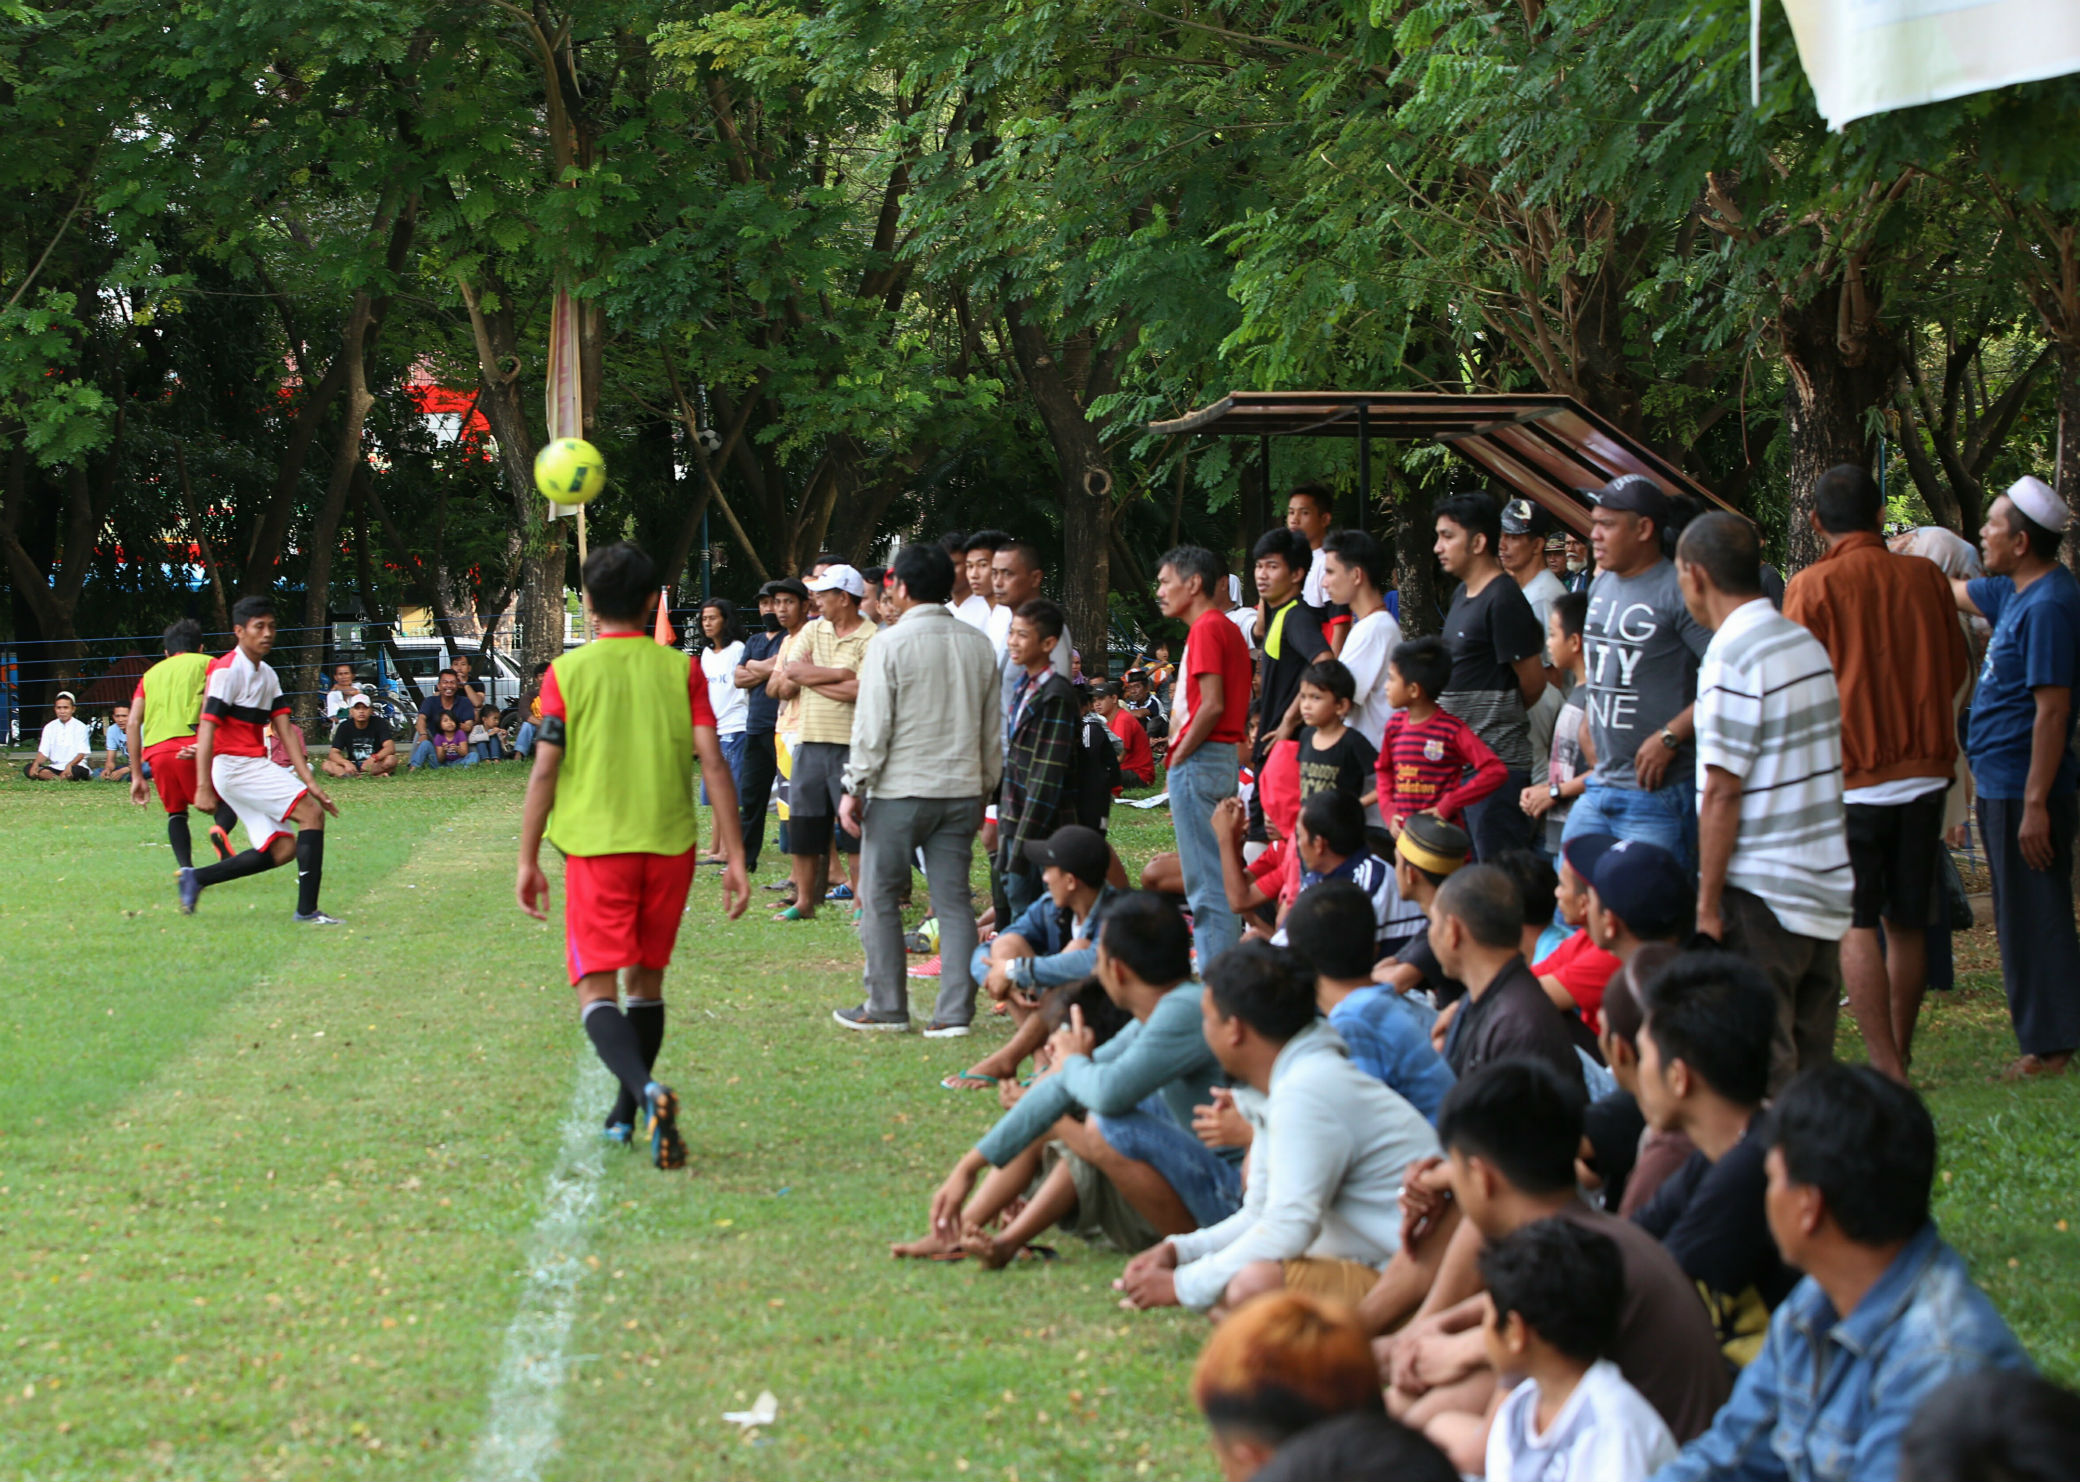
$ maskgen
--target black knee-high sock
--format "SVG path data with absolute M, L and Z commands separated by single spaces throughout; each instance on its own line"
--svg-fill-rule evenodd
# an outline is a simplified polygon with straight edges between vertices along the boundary
M 316 913 L 323 868 L 324 831 L 320 829 L 299 829 L 296 841 L 296 857 L 298 873 L 298 913 L 307 916 Z
M 192 867 L 192 844 L 189 822 L 186 811 L 168 815 L 167 822 L 168 838 L 178 867 L 184 869 Z
M 223 860 L 196 869 L 196 878 L 201 885 L 210 886 L 259 873 L 275 867 L 278 862 L 270 852 L 248 849 Z
M 220 798 L 213 813 L 213 822 L 228 834 L 237 824 L 237 814 L 231 806 Z
M 624 1016 L 635 1031 L 641 1046 L 644 1062 L 647 1068 L 654 1072 L 665 1031 L 665 1005 L 662 1000 L 632 999 L 626 1001 Z M 637 1100 L 623 1086 L 607 1119 L 609 1124 L 632 1123 L 637 1107 Z
M 650 1074 L 643 1057 L 642 1043 L 636 1031 L 617 1005 L 608 1000 L 600 1000 L 585 1006 L 584 1026 L 600 1060 L 617 1078 L 635 1102 L 640 1102 Z

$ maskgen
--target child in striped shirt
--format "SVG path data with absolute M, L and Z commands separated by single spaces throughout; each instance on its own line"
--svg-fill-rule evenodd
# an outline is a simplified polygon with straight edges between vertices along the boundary
M 1405 818 L 1420 812 L 1432 813 L 1448 822 L 1456 822 L 1465 809 L 1491 795 L 1508 780 L 1503 763 L 1465 722 L 1439 708 L 1436 697 L 1449 682 L 1452 660 L 1442 639 L 1427 637 L 1402 642 L 1389 660 L 1387 696 L 1396 712 L 1387 724 L 1377 758 L 1378 804 L 1390 832 L 1398 836 Z

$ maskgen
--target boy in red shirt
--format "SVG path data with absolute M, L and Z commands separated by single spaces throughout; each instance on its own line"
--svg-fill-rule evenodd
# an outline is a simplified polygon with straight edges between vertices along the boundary
M 1106 681 L 1099 689 L 1094 700 L 1094 707 L 1109 729 L 1121 742 L 1120 766 L 1124 777 L 1137 786 L 1151 786 L 1154 780 L 1154 758 L 1146 729 L 1140 720 L 1122 706 L 1123 688 L 1118 681 Z
M 1419 812 L 1429 812 L 1455 824 L 1466 807 L 1488 797 L 1507 781 L 1507 769 L 1465 722 L 1440 709 L 1435 698 L 1450 680 L 1452 658 L 1440 638 L 1426 637 L 1400 643 L 1389 662 L 1387 699 L 1397 712 L 1388 722 L 1377 757 L 1378 803 L 1389 831 L 1398 836 L 1405 818 Z
M 655 1167 L 683 1167 L 687 1152 L 676 1126 L 677 1096 L 652 1076 L 664 1033 L 663 972 L 669 964 L 694 871 L 697 840 L 692 763 L 699 755 L 725 860 L 723 887 L 728 916 L 737 919 L 749 902 L 734 788 L 716 733 L 704 675 L 688 654 L 649 640 L 649 608 L 660 588 L 656 567 L 640 549 L 625 541 L 592 552 L 583 573 L 600 637 L 551 663 L 540 694 L 542 716 L 523 813 L 516 892 L 522 910 L 545 920 L 549 886 L 537 860 L 544 835 L 565 855 L 567 965 L 589 1039 L 622 1088 L 602 1134 L 616 1143 L 632 1141 L 635 1112 L 644 1112 Z M 626 1009 L 617 1004 L 617 977 L 628 969 Z

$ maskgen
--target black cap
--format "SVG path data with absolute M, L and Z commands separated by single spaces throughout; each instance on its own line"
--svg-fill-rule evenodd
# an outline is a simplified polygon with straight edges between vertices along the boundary
M 1629 474 L 1620 476 L 1589 496 L 1600 507 L 1636 513 L 1654 520 L 1658 529 L 1665 529 L 1670 518 L 1671 506 L 1667 495 L 1658 484 L 1644 475 Z
M 1105 883 L 1110 867 L 1110 850 L 1103 835 L 1090 827 L 1069 824 L 1044 841 L 1029 841 L 1025 846 L 1026 857 L 1043 870 L 1050 866 L 1060 867 L 1084 883 L 1096 887 Z
M 1526 497 L 1521 496 L 1511 499 L 1502 507 L 1501 528 L 1505 534 L 1543 536 L 1554 528 L 1554 520 L 1548 509 Z

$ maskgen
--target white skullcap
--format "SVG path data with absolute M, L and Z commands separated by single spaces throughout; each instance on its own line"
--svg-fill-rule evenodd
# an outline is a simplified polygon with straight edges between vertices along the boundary
M 2053 532 L 2062 532 L 2068 527 L 2070 513 L 2065 503 L 2049 485 L 2034 476 L 2025 475 L 2014 483 L 2006 492 L 2010 502 L 2032 521 Z

